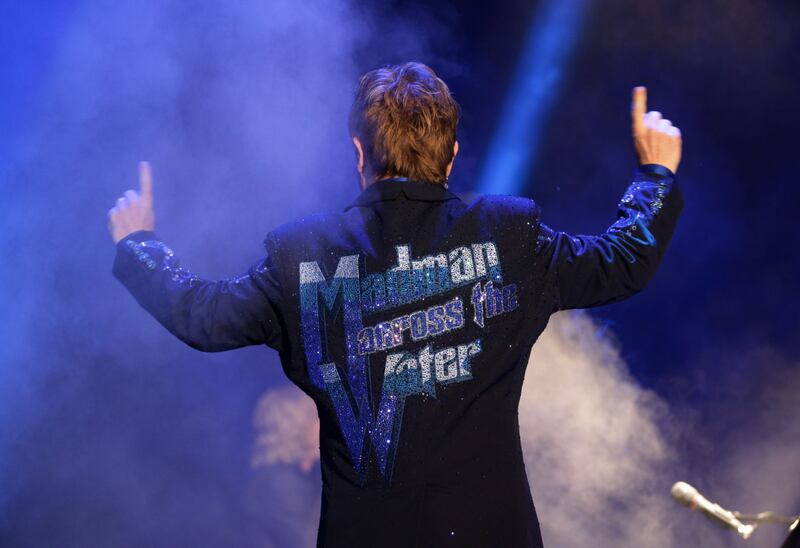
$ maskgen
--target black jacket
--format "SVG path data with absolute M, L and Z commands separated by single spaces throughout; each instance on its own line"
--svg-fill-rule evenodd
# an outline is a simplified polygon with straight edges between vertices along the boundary
M 484 195 L 468 205 L 441 185 L 396 179 L 371 184 L 343 213 L 314 216 L 275 229 L 265 239 L 266 255 L 240 277 L 218 281 L 205 280 L 180 267 L 175 254 L 150 231 L 137 231 L 118 242 L 113 272 L 147 311 L 181 340 L 202 351 L 219 351 L 263 343 L 279 351 L 285 374 L 316 402 L 321 420 L 320 441 L 323 486 L 320 546 L 541 546 L 541 537 L 521 454 L 517 408 L 530 349 L 555 310 L 601 305 L 623 299 L 641 290 L 654 273 L 672 235 L 683 202 L 671 171 L 658 165 L 640 167 L 620 203 L 617 220 L 600 236 L 571 236 L 542 224 L 538 205 L 526 198 Z

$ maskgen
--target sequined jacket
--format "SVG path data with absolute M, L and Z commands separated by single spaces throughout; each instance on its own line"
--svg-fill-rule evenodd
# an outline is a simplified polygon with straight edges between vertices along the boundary
M 639 167 L 620 203 L 616 221 L 600 236 L 571 235 L 551 229 L 542 222 L 540 208 L 529 198 L 485 195 L 467 204 L 439 184 L 393 179 L 371 184 L 344 212 L 310 217 L 274 229 L 264 240 L 266 255 L 239 277 L 216 281 L 204 279 L 181 267 L 175 253 L 149 230 L 132 233 L 118 242 L 113 272 L 147 311 L 179 339 L 199 350 L 213 352 L 262 343 L 278 351 L 286 375 L 316 402 L 321 420 L 320 443 L 323 488 L 319 546 L 541 546 L 541 538 L 520 447 L 517 408 L 529 351 L 554 311 L 616 302 L 642 290 L 656 270 L 674 230 L 683 202 L 672 173 L 661 165 Z

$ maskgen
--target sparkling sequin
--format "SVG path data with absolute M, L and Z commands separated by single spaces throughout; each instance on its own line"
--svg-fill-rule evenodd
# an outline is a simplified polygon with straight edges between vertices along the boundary
M 158 269 L 169 273 L 172 281 L 181 284 L 185 284 L 190 287 L 199 282 L 200 278 L 196 275 L 182 268 L 172 249 L 162 242 L 158 240 L 147 240 L 139 242 L 129 239 L 124 243 L 134 254 L 138 260 L 149 270 L 154 271 Z
M 451 279 L 455 285 L 459 285 L 465 282 L 474 280 L 475 276 L 475 272 L 473 258 L 470 250 L 466 247 L 461 247 L 454 250 L 449 253 Z
M 419 394 L 436 397 L 436 384 L 448 384 L 472 379 L 471 359 L 482 350 L 480 339 L 461 345 L 442 348 L 437 350 L 431 345 L 426 346 L 416 354 L 407 352 L 389 354 L 386 358 L 381 400 L 379 404 L 376 422 L 370 429 L 370 437 L 373 441 L 380 471 L 387 479 L 391 478 L 394 456 L 400 433 L 406 400 L 408 396 Z
M 363 278 L 361 282 L 361 300 L 364 313 L 370 313 L 421 300 L 473 282 L 479 279 L 489 279 L 502 282 L 502 272 L 495 242 L 480 242 L 466 246 L 462 246 L 445 253 L 439 253 L 414 259 L 409 245 L 396 246 L 397 264 L 384 273 L 372 273 Z
M 317 262 L 304 262 L 299 265 L 300 286 L 301 326 L 308 371 L 313 384 L 319 388 L 326 390 L 334 406 L 353 464 L 357 471 L 363 473 L 363 452 L 367 425 L 371 422 L 371 412 L 367 387 L 366 360 L 358 352 L 358 334 L 363 327 L 362 322 L 359 283 L 358 255 L 340 257 L 333 279 L 328 284 Z M 353 408 L 335 363 L 327 361 L 323 353 L 324 325 L 334 315 L 337 302 L 341 303 L 344 319 L 347 374 L 348 385 L 355 404 Z
M 409 334 L 411 340 L 417 341 L 459 328 L 464 325 L 463 303 L 460 296 L 445 303 L 421 310 L 370 326 L 364 327 L 358 334 L 358 352 L 362 355 L 398 347 L 406 342 L 405 333 Z
M 362 314 L 427 298 L 478 280 L 487 280 L 488 293 L 495 302 L 489 316 L 497 315 L 507 308 L 503 290 L 491 288 L 491 283 L 502 279 L 499 256 L 494 242 L 479 242 L 440 253 L 414 259 L 409 245 L 396 246 L 397 264 L 385 272 L 360 277 L 359 255 L 339 257 L 334 276 L 328 281 L 317 261 L 299 263 L 299 288 L 301 327 L 308 372 L 313 385 L 326 392 L 333 406 L 354 468 L 364 480 L 367 460 L 366 441 L 370 440 L 375 452 L 379 470 L 389 480 L 406 396 L 420 393 L 435 396 L 435 382 L 444 384 L 471 379 L 471 357 L 480 351 L 480 340 L 434 351 L 430 345 L 415 355 L 402 352 L 387 355 L 385 375 L 380 400 L 374 412 L 370 399 L 366 366 L 368 354 L 395 349 L 406 343 L 406 333 L 410 340 L 418 341 L 463 327 L 465 323 L 464 306 L 460 297 L 414 312 L 364 327 Z M 339 364 L 327 352 L 328 338 L 325 327 L 339 316 L 344 318 L 346 364 Z

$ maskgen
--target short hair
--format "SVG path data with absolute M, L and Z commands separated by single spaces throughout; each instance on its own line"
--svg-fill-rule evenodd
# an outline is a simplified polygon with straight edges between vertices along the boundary
M 414 180 L 444 184 L 447 179 L 447 166 L 452 160 L 460 109 L 446 84 L 430 67 L 418 62 L 407 62 L 402 64 L 379 68 L 366 73 L 361 78 L 349 118 L 350 134 L 359 138 L 364 149 L 365 163 L 371 173 L 378 177 L 399 176 Z

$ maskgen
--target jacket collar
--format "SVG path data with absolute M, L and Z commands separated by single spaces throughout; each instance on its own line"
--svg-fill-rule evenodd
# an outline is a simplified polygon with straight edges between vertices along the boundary
M 435 202 L 455 199 L 459 199 L 456 195 L 447 190 L 442 184 L 416 181 L 405 178 L 391 178 L 377 181 L 369 186 L 349 205 L 343 210 L 346 211 L 353 207 L 366 206 L 376 202 L 396 200 L 402 195 L 408 200 Z

